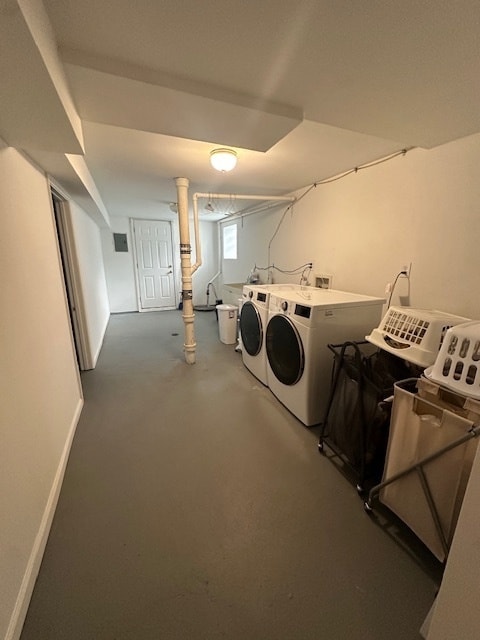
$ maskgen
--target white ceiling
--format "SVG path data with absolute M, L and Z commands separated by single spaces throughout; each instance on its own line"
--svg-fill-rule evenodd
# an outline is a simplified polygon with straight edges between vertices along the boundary
M 189 177 L 191 192 L 283 194 L 409 146 L 431 147 L 480 131 L 480 2 L 476 1 L 412 0 L 353 2 L 349 0 L 160 0 L 44 0 L 78 112 L 83 122 L 86 162 L 110 215 L 163 217 L 169 213 L 168 202 L 176 200 L 174 176 Z M 231 174 L 218 174 L 208 164 L 209 151 L 218 146 L 229 146 L 238 151 L 238 166 Z

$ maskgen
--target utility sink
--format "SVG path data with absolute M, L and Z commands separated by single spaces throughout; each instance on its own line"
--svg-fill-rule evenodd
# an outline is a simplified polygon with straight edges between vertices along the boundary
M 225 283 L 223 286 L 223 297 L 225 302 L 236 305 L 238 304 L 238 300 L 242 297 L 244 283 Z

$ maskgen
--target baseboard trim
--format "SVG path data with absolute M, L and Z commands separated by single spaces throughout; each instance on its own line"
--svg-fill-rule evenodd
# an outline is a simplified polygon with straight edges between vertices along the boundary
M 53 483 L 28 562 L 4 640 L 19 640 L 30 601 L 38 574 L 56 508 L 71 447 L 76 429 L 84 403 L 82 397 L 78 403 L 75 411 Z
M 99 342 L 96 351 L 93 355 L 93 364 L 92 368 L 93 370 L 96 366 L 105 338 L 106 332 L 107 330 L 110 317 L 110 314 L 108 314 L 107 318 L 106 318 Z

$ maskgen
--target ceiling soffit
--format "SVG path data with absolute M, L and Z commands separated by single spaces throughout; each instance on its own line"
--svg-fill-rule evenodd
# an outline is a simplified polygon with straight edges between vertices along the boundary
M 205 85 L 116 61 L 67 50 L 62 53 L 72 92 L 80 115 L 84 120 L 155 133 L 265 152 L 283 138 L 303 121 L 301 109 L 233 92 L 211 85 Z

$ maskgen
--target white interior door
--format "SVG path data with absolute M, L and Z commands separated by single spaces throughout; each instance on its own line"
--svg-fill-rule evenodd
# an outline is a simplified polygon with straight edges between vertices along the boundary
M 140 311 L 147 310 L 157 310 L 176 307 L 176 301 L 174 278 L 172 240 L 171 222 L 167 221 L 147 220 L 133 220 L 139 300 Z

